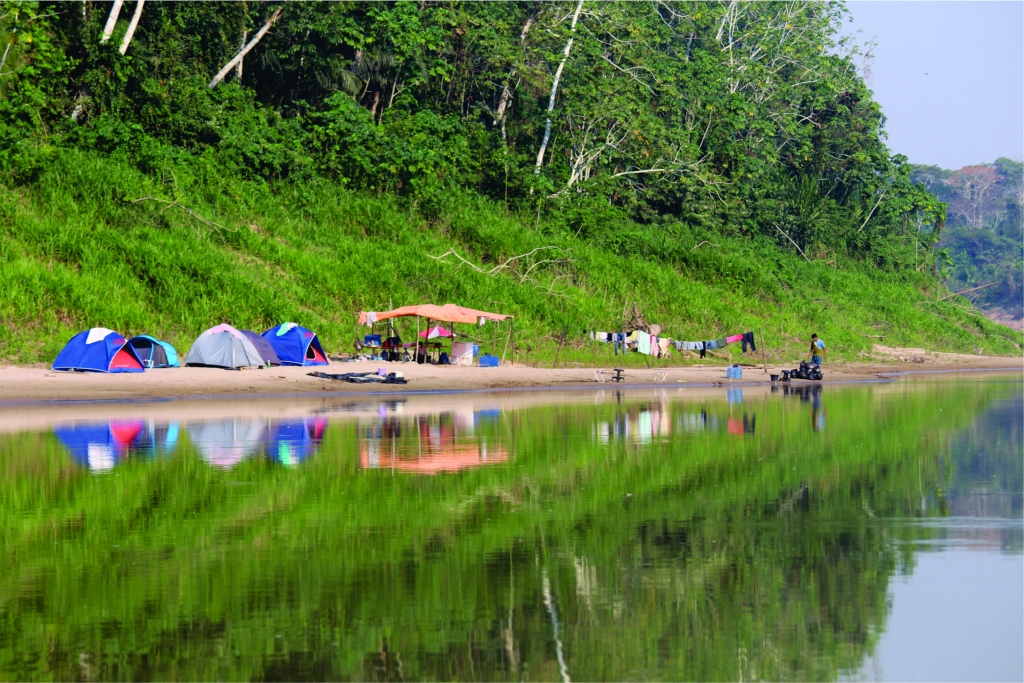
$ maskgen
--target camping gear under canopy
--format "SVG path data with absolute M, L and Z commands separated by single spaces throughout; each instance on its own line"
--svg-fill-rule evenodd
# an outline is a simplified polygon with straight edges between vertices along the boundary
M 359 324 L 369 324 L 373 322 L 386 320 L 391 318 L 400 317 L 418 316 L 433 320 L 452 323 L 475 324 L 481 318 L 488 320 L 501 321 L 511 317 L 507 315 L 487 312 L 463 307 L 453 304 L 446 304 L 442 306 L 431 304 L 407 306 L 384 312 L 360 312 L 358 319 Z
M 435 326 L 419 333 L 420 337 L 425 339 L 444 338 L 449 338 L 453 337 L 453 333 L 447 329 L 439 326 Z
M 176 349 L 168 342 L 157 339 L 149 335 L 138 335 L 128 340 L 128 344 L 133 348 L 145 367 L 154 368 L 160 368 L 181 367 Z
M 186 366 L 214 367 L 233 369 L 244 367 L 260 367 L 264 365 L 262 357 L 251 341 L 242 332 L 227 324 L 222 324 L 207 330 L 194 342 L 185 359 Z
M 58 355 L 53 364 L 53 369 L 59 371 L 80 371 L 110 373 L 144 372 L 144 365 L 133 348 L 128 344 L 123 336 L 107 328 L 91 328 L 72 337 Z
M 281 362 L 273 347 L 267 340 L 257 333 L 251 330 L 241 330 L 242 334 L 246 336 L 253 344 L 261 356 L 266 365 L 280 366 Z
M 271 345 L 279 358 L 281 365 L 310 366 L 328 365 L 328 361 L 316 334 L 309 330 L 294 323 L 288 322 L 267 330 L 262 335 Z

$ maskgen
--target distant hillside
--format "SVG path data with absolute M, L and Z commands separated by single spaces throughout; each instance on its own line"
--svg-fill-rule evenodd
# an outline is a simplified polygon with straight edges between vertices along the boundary
M 913 165 L 912 180 L 924 183 L 931 192 L 948 204 L 947 221 L 938 247 L 947 251 L 952 263 L 948 268 L 950 289 L 956 291 L 975 290 L 966 293 L 980 310 L 993 320 L 1024 331 L 1024 276 L 1022 204 L 1024 197 L 1024 164 L 1001 157 L 993 163 L 968 166 L 954 172 L 934 166 Z

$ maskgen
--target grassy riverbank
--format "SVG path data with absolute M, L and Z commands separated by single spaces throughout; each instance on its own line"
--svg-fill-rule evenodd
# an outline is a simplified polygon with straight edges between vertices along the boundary
M 558 334 L 569 330 L 561 360 L 587 362 L 612 353 L 607 347 L 583 343 L 583 329 L 613 329 L 632 302 L 674 338 L 701 339 L 763 328 L 772 355 L 801 349 L 812 330 L 829 340 L 834 358 L 854 358 L 874 343 L 986 354 L 1019 354 L 1023 336 L 989 322 L 967 307 L 946 299 L 933 280 L 914 272 L 898 274 L 865 268 L 838 258 L 810 263 L 767 242 L 729 238 L 673 225 L 664 229 L 627 223 L 608 227 L 616 246 L 579 240 L 542 218 L 507 213 L 503 206 L 468 193 L 455 194 L 429 218 L 393 197 L 350 192 L 326 182 L 276 185 L 224 177 L 184 160 L 146 175 L 133 166 L 88 152 L 60 151 L 28 181 L 0 186 L 0 289 L 0 361 L 25 363 L 50 361 L 70 335 L 89 326 L 107 326 L 126 334 L 151 333 L 168 339 L 184 350 L 201 330 L 221 322 L 259 330 L 289 319 L 316 329 L 330 353 L 348 351 L 355 335 L 354 312 L 424 301 L 449 302 L 514 314 L 521 357 L 544 362 L 554 356 Z M 490 350 L 499 331 L 465 328 Z M 434 259 L 452 250 L 474 265 L 461 264 L 454 256 Z M 499 265 L 521 254 L 530 254 L 492 272 Z M 411 326 L 399 331 L 413 337 Z

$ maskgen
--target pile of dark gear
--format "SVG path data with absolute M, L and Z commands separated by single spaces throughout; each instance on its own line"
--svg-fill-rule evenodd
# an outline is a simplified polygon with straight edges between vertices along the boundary
M 376 372 L 332 374 L 320 372 L 312 372 L 307 375 L 319 378 L 343 381 L 361 384 L 368 383 L 391 384 L 407 384 L 409 381 L 402 376 L 395 373 L 390 373 L 383 377 Z
M 822 380 L 823 376 L 819 365 L 814 365 L 805 361 L 801 361 L 799 369 L 785 370 L 781 372 L 780 381 L 789 381 L 793 379 L 810 380 L 818 381 Z

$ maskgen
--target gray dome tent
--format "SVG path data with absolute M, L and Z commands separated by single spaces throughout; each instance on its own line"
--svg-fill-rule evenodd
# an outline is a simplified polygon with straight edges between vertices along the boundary
M 260 367 L 265 365 L 261 355 L 250 340 L 238 330 L 227 324 L 221 324 L 206 331 L 194 342 L 185 359 L 185 366 L 216 367 L 235 369 L 246 367 Z
M 241 330 L 242 333 L 251 341 L 266 364 L 274 366 L 280 366 L 281 362 L 272 345 L 264 338 L 255 332 L 250 330 Z

